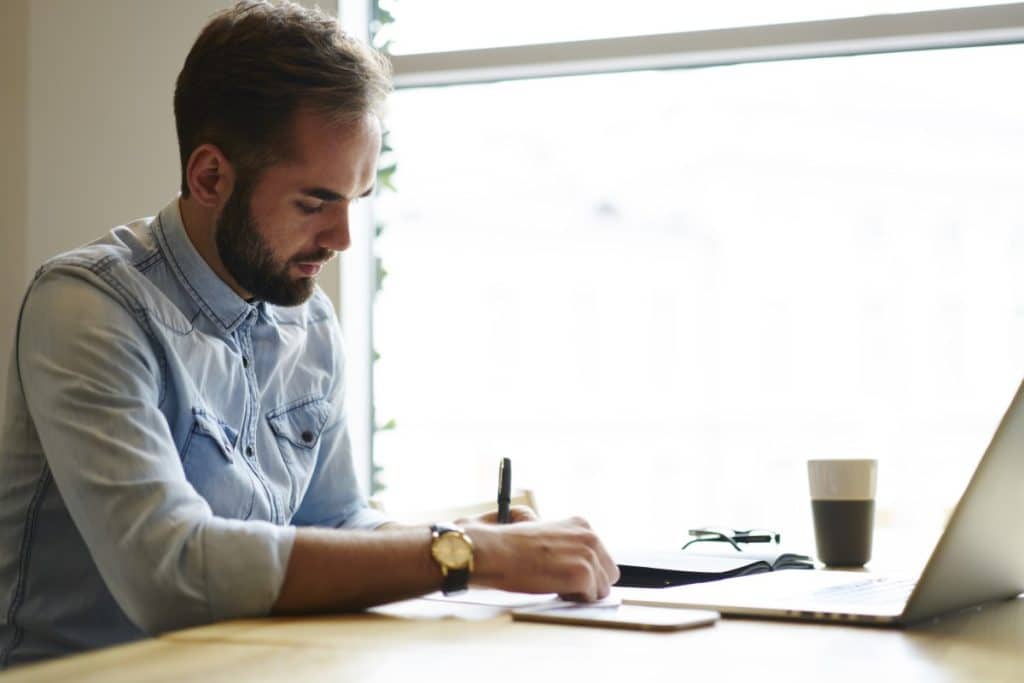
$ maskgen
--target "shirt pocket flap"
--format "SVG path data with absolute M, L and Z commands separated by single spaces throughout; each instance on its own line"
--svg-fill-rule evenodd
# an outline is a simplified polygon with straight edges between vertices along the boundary
M 238 434 L 236 430 L 202 408 L 192 408 L 197 432 L 206 435 L 216 443 L 224 456 L 228 461 L 232 461 L 232 454 Z
M 296 404 L 289 404 L 268 413 L 268 421 L 273 431 L 278 437 L 286 440 L 298 448 L 313 449 L 317 444 L 330 415 L 330 403 L 325 399 L 314 399 L 305 400 Z

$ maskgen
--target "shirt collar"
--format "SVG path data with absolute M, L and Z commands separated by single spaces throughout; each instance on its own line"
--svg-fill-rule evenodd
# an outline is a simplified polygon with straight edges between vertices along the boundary
M 249 316 L 260 309 L 246 301 L 218 276 L 197 250 L 185 230 L 180 211 L 179 201 L 176 197 L 158 216 L 156 223 L 156 233 L 166 252 L 172 270 L 206 316 L 227 333 L 231 333 Z

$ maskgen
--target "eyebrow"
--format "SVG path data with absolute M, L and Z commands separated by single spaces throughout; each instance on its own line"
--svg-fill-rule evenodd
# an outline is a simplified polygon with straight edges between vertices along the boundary
M 343 195 L 323 187 L 315 187 L 313 188 L 306 188 L 301 190 L 302 194 L 327 202 L 334 202 L 341 201 L 347 198 Z M 368 197 L 373 193 L 374 185 L 372 185 L 359 197 Z

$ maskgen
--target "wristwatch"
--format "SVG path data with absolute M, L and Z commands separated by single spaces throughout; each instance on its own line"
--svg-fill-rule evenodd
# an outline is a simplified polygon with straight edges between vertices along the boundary
M 434 524 L 430 527 L 432 532 L 431 555 L 440 567 L 444 578 L 441 591 L 446 595 L 466 590 L 473 567 L 473 544 L 471 538 L 460 528 L 455 526 L 439 524 Z

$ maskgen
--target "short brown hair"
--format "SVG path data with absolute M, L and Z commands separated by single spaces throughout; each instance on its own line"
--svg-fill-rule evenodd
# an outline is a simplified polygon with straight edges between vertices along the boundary
M 216 144 L 241 173 L 256 173 L 265 166 L 292 157 L 291 124 L 298 109 L 305 107 L 339 121 L 355 119 L 369 113 L 380 115 L 385 97 L 391 88 L 389 63 L 378 52 L 342 32 L 335 19 L 317 9 L 309 9 L 288 1 L 244 0 L 214 15 L 197 38 L 176 81 L 174 107 L 182 171 L 182 195 L 189 197 L 186 173 L 189 156 L 201 143 Z

